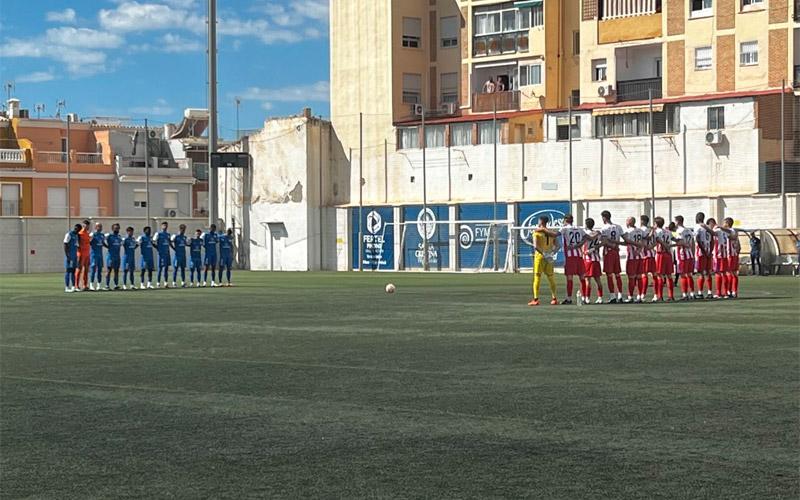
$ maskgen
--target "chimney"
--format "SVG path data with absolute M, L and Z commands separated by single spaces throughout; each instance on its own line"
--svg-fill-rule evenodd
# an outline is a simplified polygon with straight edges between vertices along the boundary
M 8 99 L 8 112 L 9 118 L 20 118 L 20 100 L 15 98 Z
M 307 119 L 311 119 L 312 114 L 312 111 L 310 107 L 304 107 L 302 111 L 302 116 Z

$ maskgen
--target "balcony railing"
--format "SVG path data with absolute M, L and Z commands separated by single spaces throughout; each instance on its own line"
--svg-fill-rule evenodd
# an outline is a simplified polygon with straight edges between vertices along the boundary
M 661 11 L 661 0 L 602 0 L 601 5 L 601 19 L 603 20 L 654 14 Z
M 26 154 L 25 150 L 21 149 L 0 149 L 0 163 L 25 164 L 27 161 Z
M 647 100 L 649 97 L 649 91 L 652 91 L 652 96 L 654 99 L 662 97 L 662 78 L 651 78 L 647 79 L 643 79 L 617 82 L 617 102 Z
M 473 55 L 476 57 L 490 56 L 506 54 L 510 54 L 529 51 L 529 39 L 528 30 L 518 32 L 476 36 L 473 39 Z
M 68 155 L 66 152 L 39 151 L 37 154 L 37 160 L 42 163 L 49 163 L 53 164 L 60 163 L 66 163 Z M 79 152 L 74 153 L 72 161 L 77 164 L 84 164 L 103 165 L 103 160 L 102 153 L 88 153 Z
M 505 92 L 485 93 L 473 93 L 472 111 L 475 112 L 510 111 L 515 111 L 519 110 L 520 104 L 520 91 L 503 91 Z

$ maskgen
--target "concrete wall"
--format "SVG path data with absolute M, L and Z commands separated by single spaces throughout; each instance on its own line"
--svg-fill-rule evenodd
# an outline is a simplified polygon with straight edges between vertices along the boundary
M 0 222 L 0 230 L 4 236 L 0 241 L 0 273 L 31 273 L 63 271 L 63 238 L 69 227 L 67 218 L 33 217 L 1 217 Z M 133 226 L 138 237 L 144 224 L 144 218 L 96 218 L 92 221 L 102 222 L 105 231 L 109 232 L 113 223 L 119 223 L 123 229 L 128 226 Z M 181 223 L 186 224 L 188 228 L 207 228 L 205 219 L 159 219 L 149 224 L 154 227 L 165 220 L 169 222 L 171 229 L 176 229 Z M 79 222 L 73 218 L 72 224 Z
M 150 185 L 150 217 L 165 217 L 167 210 L 164 206 L 165 191 L 178 191 L 178 198 L 177 217 L 192 217 L 192 183 L 163 183 L 151 180 Z M 124 182 L 116 182 L 118 206 L 116 211 L 120 217 L 145 217 L 147 212 L 146 208 L 134 207 L 134 199 L 136 190 L 145 190 L 146 183 Z

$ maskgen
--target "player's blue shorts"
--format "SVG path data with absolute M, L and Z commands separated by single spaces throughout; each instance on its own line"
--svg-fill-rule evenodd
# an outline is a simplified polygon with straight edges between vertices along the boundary
M 199 257 L 194 257 L 190 259 L 190 269 L 196 270 L 200 270 L 203 266 L 202 262 L 202 258 L 198 256 Z
M 92 252 L 90 255 L 90 267 L 94 268 L 95 267 L 103 268 L 103 257 L 101 253 L 96 253 Z
M 155 267 L 153 258 L 151 256 L 150 258 L 142 257 L 140 260 L 140 269 L 143 270 L 148 270 L 152 271 L 155 270 Z
M 170 258 L 169 254 L 158 253 L 158 264 L 160 268 L 167 267 L 169 267 L 170 263 Z
M 217 255 L 216 254 L 212 254 L 206 253 L 204 259 L 204 264 L 207 265 L 212 266 L 216 266 L 218 261 Z
M 110 269 L 119 269 L 121 265 L 121 260 L 119 256 L 114 256 L 110 254 L 108 254 L 106 258 L 106 267 Z
M 219 263 L 220 267 L 225 267 L 227 268 L 232 267 L 233 258 L 232 254 L 222 254 L 220 257 Z
M 126 255 L 123 260 L 124 266 L 124 270 L 127 271 L 131 271 L 135 270 L 135 256 L 136 255 L 132 254 L 130 255 Z
M 181 255 L 177 253 L 173 255 L 173 260 L 172 262 L 174 267 L 186 268 L 186 258 L 184 253 L 181 257 Z
M 78 263 L 77 256 L 73 257 L 69 257 L 65 256 L 64 262 L 64 266 L 66 270 L 72 270 L 78 267 Z

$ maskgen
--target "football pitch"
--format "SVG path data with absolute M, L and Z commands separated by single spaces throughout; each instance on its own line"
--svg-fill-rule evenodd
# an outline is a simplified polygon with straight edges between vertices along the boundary
M 788 277 L 742 278 L 740 300 L 636 305 L 528 307 L 531 275 L 238 273 L 235 288 L 64 294 L 62 275 L 0 276 L 0 497 L 5 498 L 417 497 L 658 498 L 798 498 L 800 492 L 800 280 Z M 398 286 L 393 296 L 382 291 L 389 280 Z

